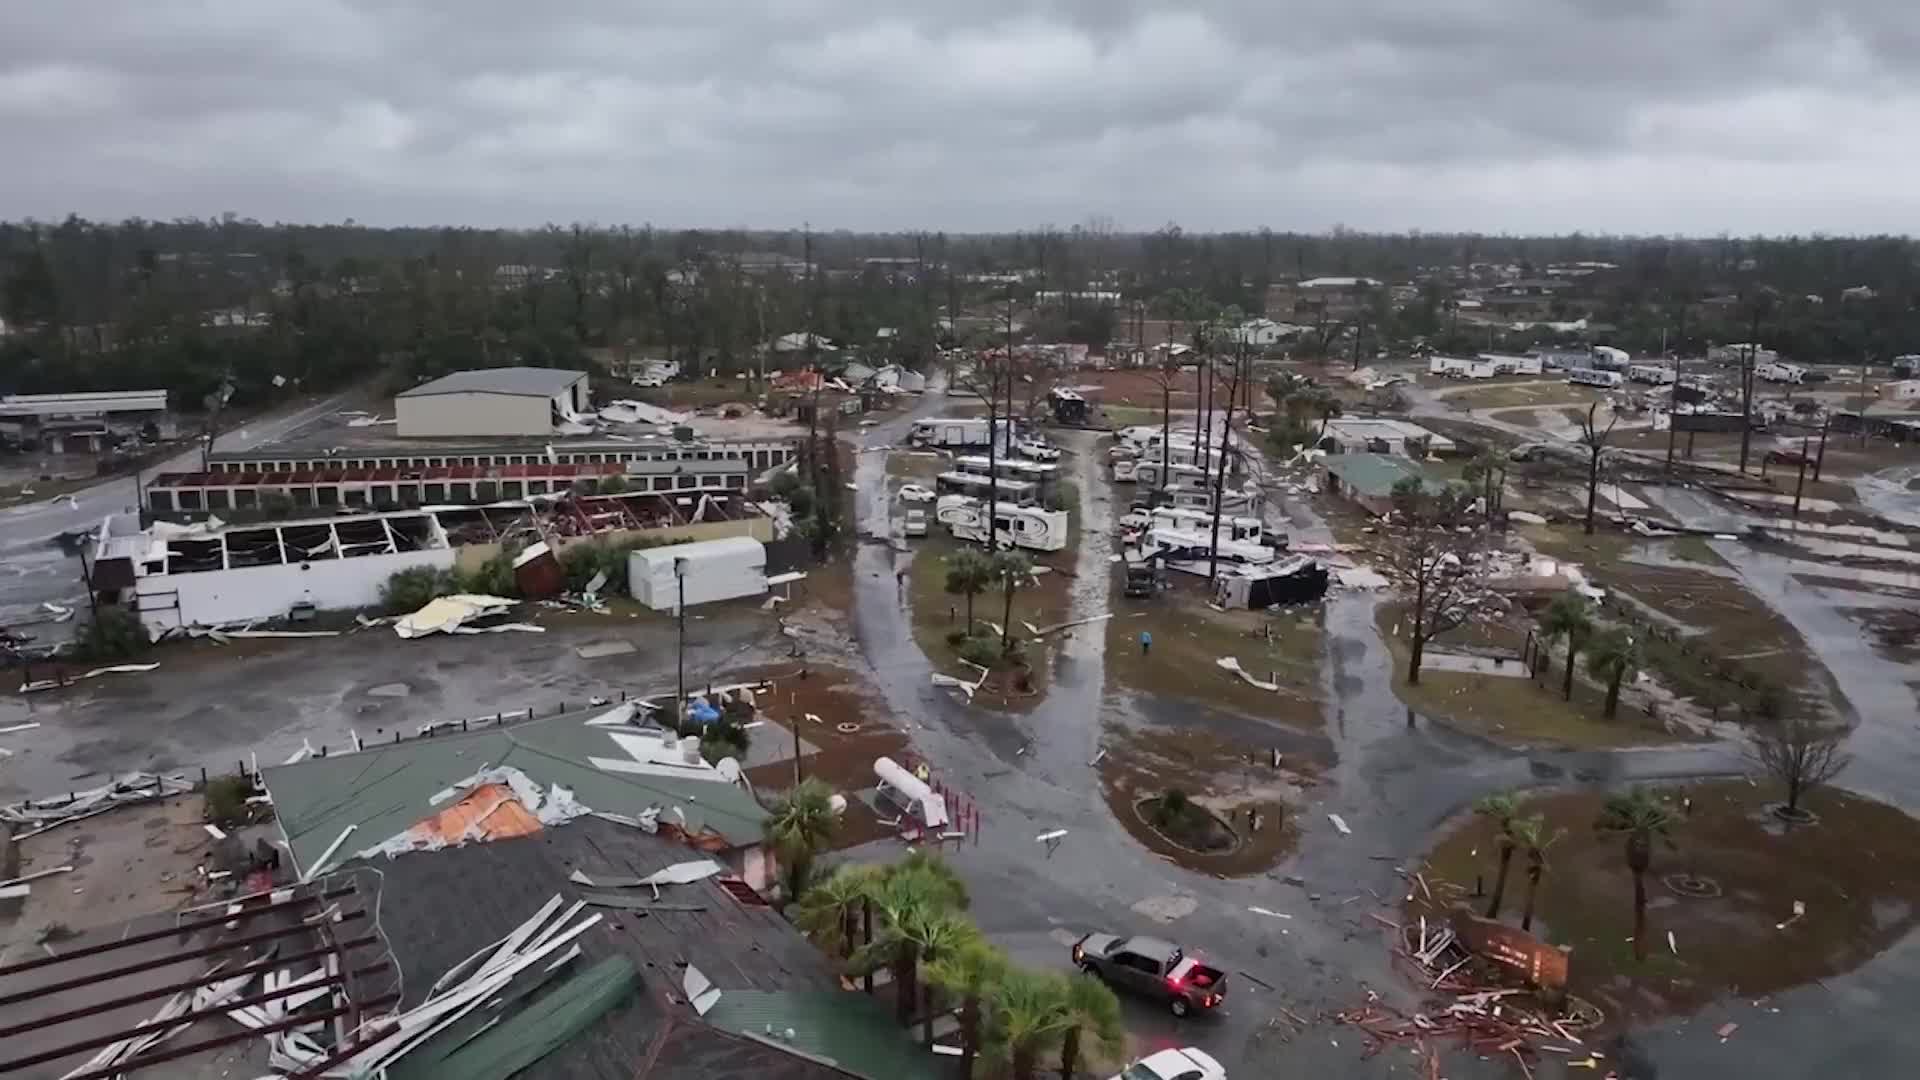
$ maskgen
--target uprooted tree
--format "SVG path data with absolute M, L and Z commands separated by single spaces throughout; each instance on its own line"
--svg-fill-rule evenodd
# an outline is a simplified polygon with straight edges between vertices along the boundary
M 1469 569 L 1464 557 L 1472 551 L 1480 538 L 1474 531 L 1460 532 L 1467 516 L 1467 492 L 1454 486 L 1433 487 L 1420 477 L 1405 477 L 1394 486 L 1391 494 L 1398 545 L 1396 568 L 1413 589 L 1407 683 L 1417 686 L 1426 644 L 1435 637 L 1461 624 L 1467 615 Z
M 1786 801 L 1779 815 L 1790 820 L 1805 818 L 1799 804 L 1806 794 L 1824 785 L 1840 773 L 1851 759 L 1840 751 L 1847 733 L 1844 727 L 1787 711 L 1786 706 L 1763 704 L 1756 717 L 1749 755 L 1755 764 L 1785 788 Z

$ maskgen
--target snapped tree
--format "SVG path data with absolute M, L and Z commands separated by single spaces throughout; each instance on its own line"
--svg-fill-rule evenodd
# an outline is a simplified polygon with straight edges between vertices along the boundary
M 1497 830 L 1498 864 L 1496 878 L 1485 916 L 1489 919 L 1497 919 L 1502 905 L 1512 859 L 1518 845 L 1514 830 L 1515 824 L 1519 817 L 1520 801 L 1512 795 L 1498 794 L 1484 797 L 1475 805 L 1474 813 L 1492 822 Z
M 1571 700 L 1576 656 L 1593 629 L 1590 604 L 1583 596 L 1570 591 L 1555 599 L 1542 617 L 1541 626 L 1550 646 L 1553 640 L 1563 637 L 1567 640 L 1563 693 L 1564 700 Z
M 1462 623 L 1467 616 L 1468 570 L 1464 557 L 1471 552 L 1478 538 L 1458 531 L 1464 505 L 1463 491 L 1451 486 L 1431 490 L 1421 477 L 1407 477 L 1396 483 L 1391 493 L 1395 531 L 1400 535 L 1395 563 L 1403 579 L 1410 582 L 1413 589 L 1407 683 L 1417 686 L 1427 642 Z
M 1608 719 L 1615 718 L 1623 682 L 1634 675 L 1641 662 L 1640 647 L 1635 637 L 1624 627 L 1612 627 L 1597 633 L 1587 651 L 1587 665 L 1589 674 L 1604 681 L 1607 688 L 1603 715 Z
M 1547 850 L 1564 835 L 1563 829 L 1548 833 L 1544 816 L 1536 814 L 1515 821 L 1513 828 L 1514 839 L 1527 857 L 1527 889 L 1520 926 L 1522 930 L 1530 930 L 1536 910 L 1539 887 L 1548 869 Z
M 1586 415 L 1581 422 L 1581 445 L 1585 447 L 1588 455 L 1587 472 L 1587 496 L 1583 530 L 1585 534 L 1592 535 L 1594 531 L 1597 491 L 1601 479 L 1607 443 L 1618 419 L 1618 412 L 1611 410 L 1609 422 L 1603 430 L 1597 426 L 1597 413 L 1600 403 L 1595 402 L 1590 405 Z

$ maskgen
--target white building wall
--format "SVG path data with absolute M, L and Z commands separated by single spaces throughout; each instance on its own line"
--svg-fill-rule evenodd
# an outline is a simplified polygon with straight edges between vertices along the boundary
M 543 436 L 553 434 L 552 399 L 487 393 L 451 393 L 395 398 L 397 434 L 403 437 L 493 436 Z
M 383 584 L 396 572 L 417 567 L 453 568 L 457 551 L 448 548 L 193 573 L 153 575 L 137 579 L 135 586 L 137 609 L 151 635 L 178 627 L 286 617 L 295 603 L 308 602 L 320 609 L 350 609 L 378 605 Z

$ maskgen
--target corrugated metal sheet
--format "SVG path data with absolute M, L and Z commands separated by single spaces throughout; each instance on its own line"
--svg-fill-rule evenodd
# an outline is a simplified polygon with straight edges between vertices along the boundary
M 708 1024 L 786 1045 L 869 1080 L 912 1080 L 936 1077 L 935 1060 L 904 1031 L 875 999 L 856 992 L 779 992 L 723 991 L 719 1001 L 704 1017 Z

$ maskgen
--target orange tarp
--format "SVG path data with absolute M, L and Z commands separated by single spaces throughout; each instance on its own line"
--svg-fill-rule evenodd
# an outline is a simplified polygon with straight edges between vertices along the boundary
M 541 830 L 543 825 L 518 799 L 507 785 L 490 783 L 477 786 L 452 805 L 410 827 L 406 836 L 412 845 L 429 849 L 456 845 L 475 840 L 482 841 L 530 835 Z

